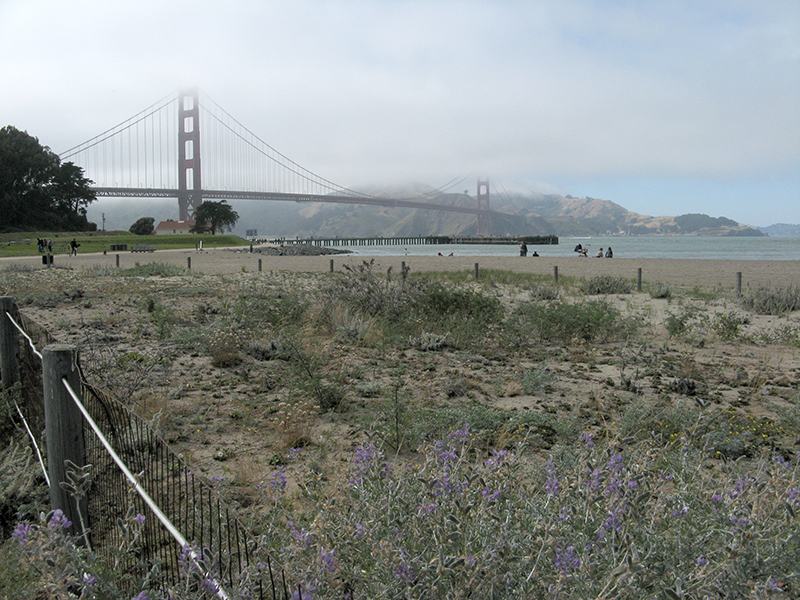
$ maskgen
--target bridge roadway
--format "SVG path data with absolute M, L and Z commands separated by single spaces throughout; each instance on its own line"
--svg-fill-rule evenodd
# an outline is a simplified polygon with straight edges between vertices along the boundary
M 456 236 L 375 237 L 352 237 L 293 239 L 280 238 L 276 239 L 266 239 L 265 241 L 276 244 L 306 244 L 327 247 L 347 246 L 420 245 L 479 245 L 516 245 L 524 242 L 528 245 L 557 245 L 559 241 L 558 237 L 554 235 L 548 236 L 502 236 L 480 237 Z
M 413 208 L 473 214 L 486 216 L 494 214 L 508 217 L 510 214 L 491 210 L 483 210 L 473 207 L 439 204 L 411 199 L 380 198 L 364 196 L 304 194 L 281 193 L 275 192 L 249 192 L 210 190 L 201 190 L 202 199 L 249 200 L 285 201 L 304 203 L 317 202 Z M 96 187 L 92 189 L 98 197 L 178 198 L 180 193 L 178 189 L 148 188 Z M 194 193 L 191 189 L 188 193 Z

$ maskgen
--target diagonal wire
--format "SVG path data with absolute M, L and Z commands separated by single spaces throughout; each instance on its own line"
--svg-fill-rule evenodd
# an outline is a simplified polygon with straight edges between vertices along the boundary
M 12 323 L 18 330 L 27 340 L 30 346 L 32 351 L 40 360 L 43 358 L 41 353 L 36 349 L 35 345 L 32 340 L 29 336 L 24 330 L 14 319 L 11 314 L 6 311 L 6 315 Z
M 21 410 L 16 401 L 14 401 L 15 407 L 24 425 L 36 451 L 41 468 L 49 489 L 51 484 L 41 452 L 37 442 Z

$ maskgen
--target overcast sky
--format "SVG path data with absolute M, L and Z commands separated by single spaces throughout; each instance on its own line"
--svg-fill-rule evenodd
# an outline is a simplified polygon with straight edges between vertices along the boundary
M 0 0 L 0 122 L 25 130 L 59 153 L 125 120 L 179 89 L 195 85 L 263 140 L 313 172 L 344 186 L 414 181 L 439 186 L 455 177 L 470 175 L 468 187 L 474 195 L 476 175 L 488 175 L 495 186 L 603 198 L 645 215 L 675 215 L 697 211 L 750 224 L 800 223 L 800 4 L 799 0 L 639 1 L 591 0 L 460 1 L 228 0 L 224 1 Z

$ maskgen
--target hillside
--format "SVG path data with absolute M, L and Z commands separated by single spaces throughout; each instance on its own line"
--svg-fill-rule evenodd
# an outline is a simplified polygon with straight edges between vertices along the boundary
M 726 218 L 697 214 L 674 216 L 652 216 L 635 213 L 611 201 L 588 197 L 579 198 L 531 193 L 491 197 L 491 208 L 508 215 L 493 215 L 490 230 L 493 235 L 549 235 L 572 236 L 613 234 L 648 235 L 686 235 L 763 236 L 763 232 Z M 444 235 L 477 235 L 476 217 L 470 214 L 418 209 L 318 203 L 300 203 L 249 201 L 232 202 L 240 218 L 235 232 L 243 236 L 246 229 L 255 229 L 263 237 L 345 237 Z M 90 218 L 100 222 L 101 212 L 105 215 L 107 229 L 127 229 L 140 216 L 153 216 L 157 221 L 177 216 L 177 206 L 171 201 L 143 201 L 119 203 L 107 201 L 91 208 Z M 407 187 L 384 190 L 362 190 L 371 195 L 392 198 L 406 198 L 427 194 L 435 203 L 476 207 L 476 198 L 462 193 L 440 193 L 420 183 Z

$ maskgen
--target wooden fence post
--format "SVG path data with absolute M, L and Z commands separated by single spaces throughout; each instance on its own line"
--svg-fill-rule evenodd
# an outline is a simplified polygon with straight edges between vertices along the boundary
M 637 279 L 637 291 L 641 292 L 642 290 L 642 268 L 638 268 Z
M 479 263 L 475 262 L 477 263 L 474 263 L 474 279 L 477 280 L 479 279 Z
M 553 268 L 554 280 L 554 284 L 557 285 L 558 283 L 559 278 L 558 275 L 558 266 L 554 266 Z
M 736 275 L 736 290 L 737 296 L 741 296 L 742 292 L 742 272 L 737 272 Z
M 65 460 L 69 460 L 79 467 L 86 465 L 82 415 L 67 391 L 62 379 L 66 379 L 76 394 L 80 394 L 80 378 L 77 366 L 77 347 L 66 344 L 50 344 L 43 349 L 43 379 L 45 414 L 45 427 L 48 464 L 48 473 L 50 480 L 50 503 L 53 510 L 60 509 L 72 523 L 71 532 L 75 537 L 82 535 L 79 516 L 75 499 L 66 491 L 61 488 L 59 483 L 67 481 Z M 85 521 L 88 514 L 86 496 L 81 499 L 80 511 Z
M 14 297 L 0 297 L 0 375 L 2 387 L 8 389 L 20 380 L 20 366 L 18 341 L 19 337 L 16 328 L 8 318 L 7 313 L 16 319 L 17 315 Z
M 191 270 L 191 257 L 187 257 L 187 270 Z
M 258 272 L 261 273 L 262 271 L 262 260 L 260 257 L 258 260 Z
M 330 272 L 333 273 L 334 271 L 334 259 L 330 259 Z

